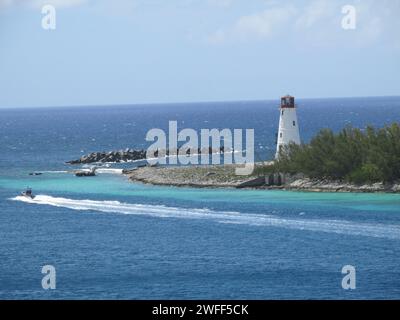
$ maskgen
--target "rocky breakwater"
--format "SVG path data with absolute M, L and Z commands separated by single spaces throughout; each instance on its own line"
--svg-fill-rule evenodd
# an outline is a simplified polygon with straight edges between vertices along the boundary
M 125 149 L 125 150 L 114 151 L 106 152 L 93 152 L 87 155 L 85 155 L 80 158 L 75 160 L 67 161 L 67 164 L 86 164 L 95 163 L 118 162 L 125 162 L 137 160 L 141 160 L 146 158 L 146 151 L 144 150 Z
M 73 165 L 78 164 L 103 163 L 111 162 L 110 163 L 126 162 L 138 160 L 146 160 L 147 151 L 143 149 L 137 150 L 128 148 L 123 150 L 104 152 L 93 152 L 78 159 L 65 162 Z M 150 156 L 151 158 L 156 157 L 175 156 L 178 154 L 184 154 L 188 155 L 195 154 L 211 154 L 228 152 L 223 146 L 218 149 L 199 149 L 195 150 L 191 149 L 165 150 L 157 150 Z

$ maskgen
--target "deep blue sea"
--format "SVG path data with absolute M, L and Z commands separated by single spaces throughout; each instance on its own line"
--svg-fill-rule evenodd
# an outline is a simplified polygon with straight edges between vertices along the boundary
M 255 129 L 257 159 L 271 159 L 275 150 L 275 134 L 279 120 L 278 101 L 245 102 L 56 108 L 0 109 L 0 299 L 299 299 L 400 299 L 400 194 L 347 194 L 252 190 L 216 189 L 197 189 L 153 186 L 130 182 L 122 175 L 112 169 L 135 165 L 113 165 L 92 178 L 78 178 L 67 171 L 73 169 L 63 163 L 93 151 L 147 147 L 145 137 L 148 130 L 155 128 L 167 129 L 168 121 L 176 120 L 179 128 L 230 128 Z M 400 98 L 354 98 L 346 99 L 298 100 L 298 115 L 302 139 L 307 142 L 319 129 L 327 127 L 337 131 L 349 124 L 362 128 L 369 124 L 380 127 L 400 120 Z M 356 290 L 343 290 L 341 269 L 345 264 L 356 267 Z M 41 267 L 52 264 L 56 269 L 56 290 L 43 290 Z M 33 202 L 22 201 L 15 196 L 29 184 L 37 196 Z M 41 176 L 29 176 L 34 171 L 43 172 Z

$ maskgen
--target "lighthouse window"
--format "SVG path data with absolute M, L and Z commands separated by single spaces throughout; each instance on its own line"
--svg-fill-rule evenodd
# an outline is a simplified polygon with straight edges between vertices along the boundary
M 284 115 L 284 110 L 282 110 L 282 115 Z
M 283 134 L 281 132 L 280 134 L 280 138 L 282 138 Z
M 294 120 L 293 122 L 293 126 L 296 126 L 296 122 Z

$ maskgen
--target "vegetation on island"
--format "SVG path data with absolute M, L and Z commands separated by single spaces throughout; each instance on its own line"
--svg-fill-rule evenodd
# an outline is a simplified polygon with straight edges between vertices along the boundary
M 379 182 L 390 183 L 400 179 L 400 127 L 398 123 L 379 129 L 370 126 L 363 130 L 351 127 L 347 127 L 337 134 L 329 129 L 323 129 L 307 144 L 297 145 L 291 144 L 281 149 L 279 158 L 274 165 L 263 169 L 272 172 L 278 172 L 294 174 L 300 173 L 312 178 L 321 179 L 340 180 L 358 184 Z

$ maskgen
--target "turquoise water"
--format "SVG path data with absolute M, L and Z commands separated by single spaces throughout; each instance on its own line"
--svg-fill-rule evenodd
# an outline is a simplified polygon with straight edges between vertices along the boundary
M 0 299 L 32 298 L 43 299 L 83 298 L 154 299 L 215 299 L 398 299 L 400 295 L 400 194 L 352 194 L 220 189 L 198 189 L 152 186 L 129 182 L 124 176 L 110 171 L 91 178 L 76 178 L 63 162 L 88 151 L 108 150 L 115 140 L 116 148 L 144 146 L 138 137 L 149 128 L 164 125 L 165 119 L 179 118 L 186 122 L 195 121 L 189 116 L 195 112 L 199 121 L 210 118 L 215 105 L 203 105 L 200 111 L 196 105 L 154 109 L 152 117 L 140 109 L 120 107 L 112 109 L 98 108 L 53 110 L 40 108 L 26 114 L 18 110 L 1 111 L 0 128 Z M 359 119 L 358 125 L 369 123 L 384 124 L 390 119 L 400 119 L 398 104 L 399 100 L 351 100 L 340 100 L 340 113 L 329 107 L 334 101 L 313 101 L 309 110 L 319 109 L 319 119 L 334 119 L 338 126 L 352 117 L 345 110 L 350 106 L 370 110 L 364 118 Z M 248 109 L 265 110 L 264 118 L 274 115 L 275 105 L 256 103 L 240 104 L 218 106 L 214 114 L 222 117 L 228 108 L 233 114 L 227 123 L 236 128 Z M 273 136 L 274 128 L 267 130 L 258 124 L 258 120 L 249 116 L 245 127 L 255 126 L 259 153 L 268 156 L 265 150 L 273 150 L 273 138 L 259 138 Z M 41 267 L 47 264 L 55 265 L 57 272 L 57 289 L 49 292 L 41 288 Z M 342 267 L 349 264 L 356 267 L 357 290 L 342 290 Z M 300 116 L 309 136 L 318 129 L 308 112 Z M 17 196 L 28 184 L 37 196 L 32 202 Z M 42 176 L 28 176 L 34 170 L 43 172 Z M 373 111 L 386 105 L 386 113 Z M 110 121 L 121 125 L 111 127 Z M 96 118 L 96 123 L 86 120 Z

